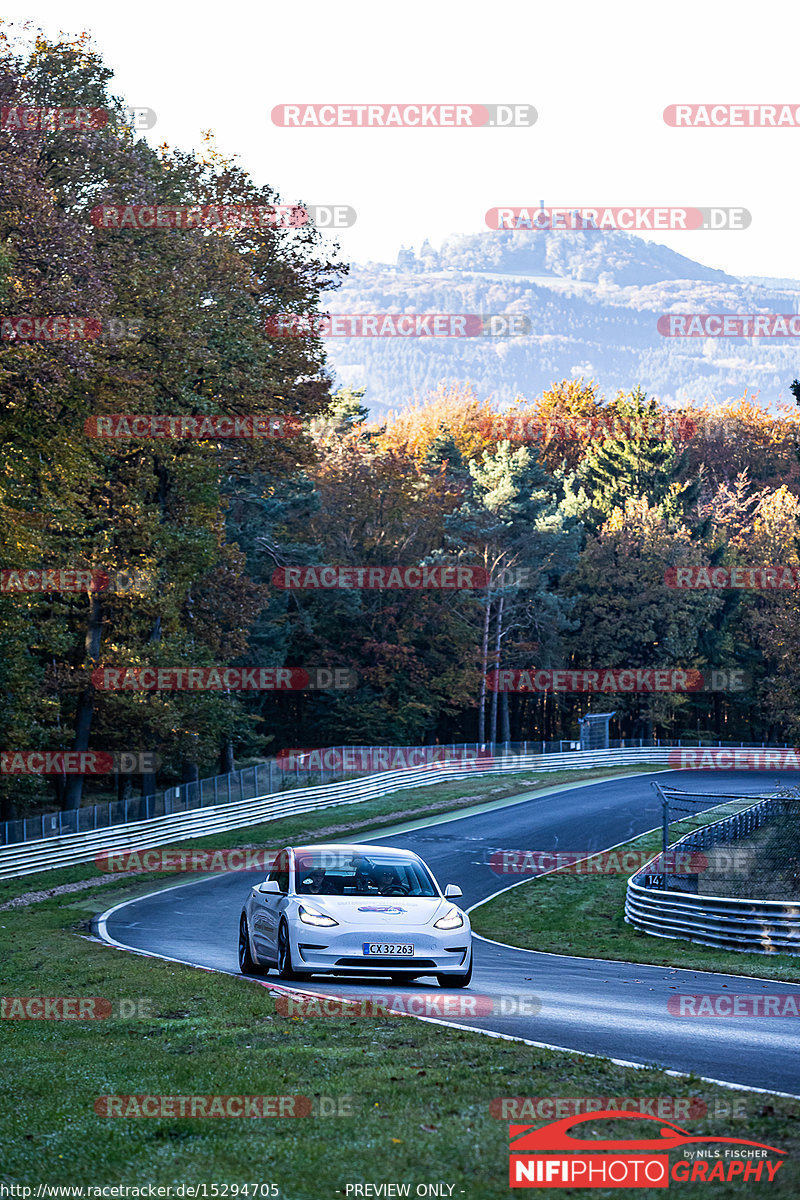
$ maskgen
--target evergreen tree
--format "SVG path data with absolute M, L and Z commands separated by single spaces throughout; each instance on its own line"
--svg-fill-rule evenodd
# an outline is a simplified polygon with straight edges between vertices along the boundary
M 564 496 L 557 480 L 541 467 L 535 449 L 503 442 L 492 452 L 468 463 L 473 486 L 470 495 L 446 523 L 450 543 L 484 566 L 492 579 L 482 606 L 479 653 L 482 674 L 478 710 L 478 741 L 485 741 L 485 707 L 488 673 L 502 666 L 531 666 L 530 662 L 509 662 L 508 653 L 528 654 L 534 640 L 545 662 L 558 656 L 561 636 L 570 626 L 568 615 L 570 604 L 558 591 L 559 578 L 573 567 L 579 551 L 580 527 L 563 509 Z M 496 737 L 497 692 L 492 697 L 490 741 Z M 528 573 L 524 583 L 516 582 L 519 570 Z
M 654 399 L 648 400 L 638 387 L 628 395 L 618 397 L 611 408 L 611 421 L 605 425 L 608 430 L 591 445 L 570 486 L 572 511 L 579 515 L 588 528 L 596 532 L 616 509 L 623 510 L 628 500 L 644 499 L 668 518 L 677 518 L 687 513 L 696 501 L 700 488 L 700 477 L 686 480 L 689 458 L 687 449 L 681 451 L 664 431 L 663 415 Z

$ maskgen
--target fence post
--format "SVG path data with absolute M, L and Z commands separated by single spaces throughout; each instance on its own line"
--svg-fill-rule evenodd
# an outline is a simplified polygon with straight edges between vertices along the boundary
M 665 891 L 667 883 L 666 875 L 668 863 L 669 827 L 669 804 L 667 798 L 662 793 L 662 849 L 663 861 L 662 865 L 663 875 L 663 886 Z

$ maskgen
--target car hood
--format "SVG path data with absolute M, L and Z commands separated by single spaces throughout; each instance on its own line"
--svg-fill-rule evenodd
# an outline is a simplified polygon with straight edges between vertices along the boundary
M 400 926 L 426 924 L 452 907 L 452 902 L 437 897 L 347 897 L 308 896 L 298 897 L 299 902 L 331 916 L 341 924 L 350 924 L 390 929 Z

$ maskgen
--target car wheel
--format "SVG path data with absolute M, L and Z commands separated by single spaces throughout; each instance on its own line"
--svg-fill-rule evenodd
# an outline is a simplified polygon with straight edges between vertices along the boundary
M 243 912 L 240 918 L 238 948 L 239 969 L 243 974 L 254 975 L 266 974 L 268 970 L 253 958 L 250 947 L 248 926 L 246 917 Z
M 295 970 L 292 960 L 288 928 L 284 920 L 279 926 L 278 941 L 278 972 L 281 978 L 289 980 L 301 981 L 309 978 L 309 974 Z
M 470 959 L 468 968 L 466 973 L 462 975 L 447 975 L 441 974 L 437 975 L 437 980 L 440 986 L 454 988 L 462 988 L 467 987 L 470 983 L 472 978 L 473 964 L 472 954 L 470 954 Z

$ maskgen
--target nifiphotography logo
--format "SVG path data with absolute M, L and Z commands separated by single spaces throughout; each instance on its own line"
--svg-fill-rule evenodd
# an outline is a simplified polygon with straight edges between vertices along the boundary
M 510 1125 L 510 1187 L 669 1187 L 670 1181 L 687 1182 L 773 1181 L 784 1161 L 771 1161 L 774 1155 L 784 1156 L 786 1151 L 746 1139 L 693 1135 L 679 1126 L 645 1114 L 623 1113 L 617 1110 L 605 1110 L 581 1115 L 573 1115 L 538 1128 L 528 1125 Z M 588 1138 L 569 1132 L 576 1126 L 602 1119 L 648 1121 L 655 1125 L 652 1138 Z M 694 1147 L 671 1165 L 668 1152 L 690 1145 Z

